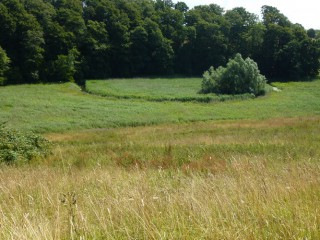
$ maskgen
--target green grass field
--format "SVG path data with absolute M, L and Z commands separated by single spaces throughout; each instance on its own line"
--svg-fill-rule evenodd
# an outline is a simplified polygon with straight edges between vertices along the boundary
M 174 101 L 154 102 L 147 99 L 117 98 L 113 96 L 98 96 L 83 92 L 75 84 L 9 86 L 0 88 L 0 119 L 9 127 L 40 132 L 53 143 L 52 154 L 44 159 L 36 159 L 25 165 L 10 165 L 0 164 L 0 239 L 320 239 L 320 233 L 320 90 L 320 80 L 309 82 L 275 83 L 282 92 L 273 92 L 261 98 L 207 103 Z M 126 96 L 133 91 L 131 87 L 117 92 Z M 157 87 L 158 98 L 169 94 Z M 90 87 L 100 89 L 102 82 L 92 82 Z
M 166 79 L 156 78 L 152 79 L 144 78 L 137 78 L 135 79 L 92 80 L 86 81 L 86 86 L 88 90 L 93 93 L 102 95 L 107 96 L 112 96 L 126 98 L 157 99 L 163 99 L 194 98 L 201 97 L 201 95 L 196 93 L 201 89 L 201 78 L 171 78 Z
M 198 93 L 201 88 L 202 78 L 152 78 L 137 78 L 135 79 L 122 79 L 100 80 L 91 80 L 86 82 L 86 90 L 90 93 L 107 97 L 113 97 L 123 99 L 142 99 L 144 100 L 161 102 L 166 101 L 173 101 L 188 102 L 192 101 L 197 102 L 214 102 L 239 99 L 249 99 L 253 97 L 249 94 L 234 96 L 223 95 L 219 96 L 215 94 L 200 94 Z
M 159 124 L 214 120 L 257 119 L 308 116 L 318 115 L 320 111 L 320 94 L 318 90 L 320 86 L 320 80 L 312 82 L 274 84 L 284 91 L 281 92 L 273 92 L 265 96 L 254 99 L 209 103 L 185 102 L 153 102 L 136 99 L 117 99 L 92 95 L 81 91 L 76 85 L 70 83 L 58 85 L 29 85 L 0 87 L 0 119 L 11 127 L 40 132 L 58 132 L 72 130 L 99 128 L 110 128 L 128 126 L 139 126 Z

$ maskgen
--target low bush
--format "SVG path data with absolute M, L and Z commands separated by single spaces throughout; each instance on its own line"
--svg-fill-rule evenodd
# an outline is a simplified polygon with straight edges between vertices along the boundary
M 9 70 L 10 58 L 9 58 L 4 50 L 4 49 L 1 48 L 1 45 L 0 47 L 0 85 L 4 85 L 5 83 L 6 78 L 5 76 L 8 70 Z
M 50 142 L 41 136 L 33 133 L 24 133 L 14 130 L 5 128 L 3 123 L 0 126 L 0 162 L 8 164 L 17 163 L 26 163 L 34 159 L 46 156 L 50 153 L 50 146 L 51 146 Z
M 217 69 L 211 68 L 203 74 L 202 88 L 200 92 L 203 93 L 232 94 L 230 95 L 239 94 L 243 94 L 247 93 L 254 94 L 255 96 L 264 94 L 265 91 L 266 79 L 263 75 L 261 75 L 256 62 L 249 58 L 243 59 L 241 54 L 237 54 L 234 59 L 230 59 L 226 67 L 227 68 L 221 67 Z

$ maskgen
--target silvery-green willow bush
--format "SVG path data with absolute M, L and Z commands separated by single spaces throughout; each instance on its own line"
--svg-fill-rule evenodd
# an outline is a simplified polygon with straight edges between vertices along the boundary
M 221 66 L 215 70 L 213 66 L 207 71 L 204 72 L 203 77 L 201 93 L 207 93 L 228 94 L 232 95 L 249 93 L 256 96 L 265 94 L 265 88 L 267 80 L 261 73 L 256 62 L 249 58 L 243 59 L 241 54 L 237 53 L 234 59 L 230 59 L 225 68 Z

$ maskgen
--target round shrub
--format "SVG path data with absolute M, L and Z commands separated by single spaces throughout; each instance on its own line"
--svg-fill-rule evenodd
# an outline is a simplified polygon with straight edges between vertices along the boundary
M 231 94 L 231 95 L 249 93 L 254 94 L 255 96 L 263 94 L 265 89 L 266 81 L 265 76 L 261 75 L 256 62 L 249 58 L 243 59 L 241 54 L 237 54 L 234 59 L 230 59 L 226 67 L 220 67 L 216 69 L 212 67 L 207 71 L 203 75 L 202 87 L 201 92 L 204 93 Z

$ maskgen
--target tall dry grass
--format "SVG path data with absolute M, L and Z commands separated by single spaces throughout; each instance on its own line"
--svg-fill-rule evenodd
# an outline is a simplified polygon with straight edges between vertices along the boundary
M 78 133 L 55 134 L 49 136 L 55 143 L 54 155 L 44 161 L 25 166 L 0 166 L 0 239 L 257 239 L 320 239 L 320 203 L 319 118 L 314 118 L 278 119 L 263 121 L 242 121 L 214 122 L 112 130 L 86 131 Z
M 157 170 L 123 170 L 118 168 L 72 169 L 66 172 L 51 168 L 26 168 L 22 169 L 5 168 L 0 171 L 0 199 L 1 203 L 0 220 L 0 239 L 7 239 L 316 239 L 320 238 L 319 202 L 320 166 L 308 163 L 291 163 L 278 169 L 270 168 L 261 161 L 246 159 L 237 159 L 223 173 L 217 174 L 185 173 L 181 171 Z

